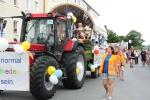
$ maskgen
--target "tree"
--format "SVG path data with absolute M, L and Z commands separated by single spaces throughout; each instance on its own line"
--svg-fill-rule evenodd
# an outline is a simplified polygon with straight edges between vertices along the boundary
M 125 36 L 124 41 L 127 42 L 130 40 L 132 40 L 131 44 L 130 42 L 129 45 L 129 49 L 132 45 L 133 46 L 137 49 L 141 49 L 142 47 L 142 43 L 146 41 L 142 39 L 142 34 L 141 33 L 134 30 L 132 30 Z
M 109 32 L 107 34 L 107 43 L 113 43 L 120 42 L 120 38 L 116 33 L 111 30 L 109 30 Z

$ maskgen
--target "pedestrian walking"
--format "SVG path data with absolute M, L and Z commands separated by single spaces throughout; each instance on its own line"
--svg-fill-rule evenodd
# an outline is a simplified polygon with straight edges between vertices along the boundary
M 125 54 L 125 50 L 120 50 L 119 54 L 117 54 L 117 64 L 119 71 L 120 80 L 124 81 L 124 68 L 126 65 L 126 58 L 124 52 Z
M 133 68 L 133 64 L 135 59 L 135 53 L 134 48 L 132 48 L 130 54 L 130 67 Z
M 126 55 L 127 59 L 126 57 L 126 63 L 128 63 L 129 57 L 129 52 L 127 48 L 126 51 Z
M 118 68 L 116 64 L 117 64 L 116 61 L 116 56 L 114 50 L 115 49 L 111 46 L 109 46 L 107 50 L 107 54 L 103 54 L 102 59 L 101 66 L 99 71 L 99 75 L 100 74 L 102 75 L 103 85 L 106 91 L 106 94 L 105 92 L 104 96 L 108 96 L 108 100 L 112 100 L 113 85 L 114 79 L 119 76 Z
M 146 51 L 143 49 L 141 53 L 141 55 L 142 67 L 145 66 L 146 58 Z

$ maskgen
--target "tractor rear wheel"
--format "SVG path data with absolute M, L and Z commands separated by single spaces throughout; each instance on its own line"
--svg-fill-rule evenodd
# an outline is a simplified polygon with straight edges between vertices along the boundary
M 33 96 L 38 99 L 40 100 L 44 100 L 48 99 L 52 97 L 56 91 L 57 87 L 58 84 L 54 85 L 49 81 L 49 79 L 50 75 L 47 72 L 47 68 L 50 66 L 54 66 L 57 70 L 58 66 L 58 63 L 55 58 L 48 56 L 43 56 L 38 58 L 37 58 L 32 67 L 31 66 L 30 79 L 30 87 L 32 95 Z
M 86 69 L 87 69 L 85 52 L 84 48 L 81 46 L 77 46 L 76 50 L 75 51 L 67 52 L 63 53 L 62 59 L 61 63 L 64 68 L 65 68 L 67 76 L 67 79 L 63 79 L 62 81 L 64 86 L 67 88 L 78 89 L 82 87 L 84 83 L 84 81 L 86 74 Z M 82 64 L 82 70 L 80 70 L 80 71 L 77 75 L 76 70 L 77 66 L 77 62 L 81 62 Z

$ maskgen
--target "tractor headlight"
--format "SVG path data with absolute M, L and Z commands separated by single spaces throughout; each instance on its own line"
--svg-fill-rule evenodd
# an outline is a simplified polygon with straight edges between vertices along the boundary
M 14 48 L 14 44 L 10 44 L 9 43 L 8 48 Z

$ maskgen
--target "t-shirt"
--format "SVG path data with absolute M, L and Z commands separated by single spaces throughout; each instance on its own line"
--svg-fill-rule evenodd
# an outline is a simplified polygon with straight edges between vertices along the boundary
M 108 54 L 104 61 L 104 66 L 103 73 L 108 73 L 108 63 L 111 56 L 112 55 Z
M 146 58 L 146 52 L 144 51 L 141 52 L 141 57 L 144 58 Z

